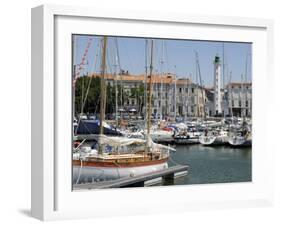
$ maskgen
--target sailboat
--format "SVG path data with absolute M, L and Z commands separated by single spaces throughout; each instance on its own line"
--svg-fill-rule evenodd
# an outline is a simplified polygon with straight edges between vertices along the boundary
M 231 146 L 236 147 L 250 147 L 252 144 L 252 140 L 251 129 L 249 128 L 248 127 L 246 122 L 244 118 L 243 117 L 243 122 L 241 127 L 233 127 L 230 131 L 228 137 L 228 142 Z
M 222 129 L 208 131 L 207 128 L 204 133 L 199 137 L 199 140 L 200 144 L 205 145 L 224 145 L 228 143 L 228 135 L 227 131 L 226 131 Z
M 152 92 L 151 88 L 152 82 L 152 77 L 153 39 L 151 42 L 151 54 L 150 73 L 148 110 L 147 131 L 147 135 L 146 140 L 142 139 L 122 137 L 110 137 L 103 134 L 103 126 L 100 126 L 100 133 L 96 137 L 96 142 L 90 147 L 84 147 L 83 145 L 79 145 L 73 149 L 73 184 L 96 182 L 103 180 L 112 180 L 124 177 L 131 177 L 161 170 L 168 168 L 169 151 L 175 149 L 163 145 L 154 143 L 150 138 L 151 116 L 151 100 Z M 106 89 L 105 75 L 106 65 L 106 52 L 107 38 L 105 35 L 103 38 L 102 60 L 101 73 L 101 84 L 100 117 L 100 124 L 103 125 L 105 110 L 105 105 L 106 97 L 105 93 Z
M 251 123 L 252 122 L 248 123 L 246 120 L 246 115 L 247 117 L 246 110 L 246 105 L 245 108 L 243 112 L 242 121 L 242 125 L 237 125 L 232 127 L 229 133 L 229 137 L 228 141 L 231 146 L 236 147 L 251 147 L 252 143 Z M 243 75 L 241 75 L 242 87 L 242 95 L 244 92 L 245 96 L 245 101 L 247 101 L 247 92 L 245 89 L 245 85 L 243 84 L 247 82 L 247 67 L 248 55 L 246 55 L 245 74 L 245 76 L 243 80 Z

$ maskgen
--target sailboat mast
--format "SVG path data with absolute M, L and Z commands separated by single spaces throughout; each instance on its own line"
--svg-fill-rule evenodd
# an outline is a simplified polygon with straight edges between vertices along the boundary
M 233 97 L 231 82 L 232 82 L 232 71 L 230 71 L 229 80 L 229 89 L 230 91 L 229 92 L 231 96 L 230 114 L 233 119 L 233 107 L 232 102 L 234 102 Z
M 106 97 L 106 88 L 105 79 L 106 61 L 106 56 L 107 42 L 107 38 L 108 37 L 104 36 L 103 41 L 102 57 L 101 72 L 101 77 L 100 82 L 101 92 L 100 109 L 100 135 L 103 134 L 103 123 L 105 115 Z
M 73 35 L 72 38 L 72 46 L 74 46 L 72 54 L 73 54 L 72 56 L 73 66 L 72 70 L 73 76 L 72 74 L 73 78 L 73 91 L 72 102 L 73 100 L 72 107 L 73 107 L 72 112 L 73 113 L 72 118 L 73 116 L 72 120 L 74 120 L 75 116 L 75 110 L 76 112 L 75 105 L 75 100 L 76 86 L 74 80 L 76 79 L 76 75 L 77 65 L 76 66 L 77 60 L 76 52 L 77 46 L 77 39 L 75 35 Z
M 117 70 L 118 59 L 117 48 L 117 44 L 116 46 L 116 50 L 115 61 L 114 70 L 115 86 L 115 118 L 116 128 L 118 125 L 118 85 Z
M 244 77 L 245 86 L 247 86 L 247 83 L 246 85 L 247 81 L 247 77 L 248 67 L 247 69 L 248 65 L 248 54 L 247 52 L 246 58 L 245 73 L 245 79 Z M 247 112 L 247 105 L 246 107 L 247 99 L 247 88 L 246 90 L 244 86 L 245 97 L 245 101 L 244 99 L 245 103 L 244 105 L 245 107 L 245 115 L 247 118 L 246 110 Z
M 145 110 L 147 113 L 147 82 L 148 68 L 147 64 L 148 54 L 148 41 L 146 38 L 145 43 L 145 71 L 144 86 L 144 91 L 145 89 L 144 96 L 144 102 Z M 144 119 L 148 117 L 145 114 Z
M 153 63 L 153 40 L 151 40 L 151 51 L 150 68 L 150 74 L 149 87 L 149 91 L 148 95 L 149 95 L 148 107 L 148 111 L 147 128 L 147 135 L 150 135 L 151 121 L 151 113 L 152 113 L 151 109 L 152 93 L 152 79 Z
M 160 83 L 161 81 L 160 96 L 160 120 L 162 120 L 163 111 L 162 113 L 163 106 L 162 108 L 163 102 L 163 71 L 164 55 L 164 40 L 162 40 L 162 50 L 161 65 L 161 78 Z
M 174 121 L 176 122 L 177 109 L 175 108 L 177 107 L 176 104 L 177 99 L 176 94 L 177 96 L 177 89 L 176 91 L 177 87 L 177 84 L 176 86 L 177 80 L 176 73 L 175 71 L 175 75 L 174 88 Z M 175 68 L 176 70 L 176 65 Z
M 187 120 L 188 114 L 188 103 L 187 105 L 188 101 L 188 93 L 189 95 L 188 89 L 188 85 L 189 81 L 187 76 L 186 82 L 186 86 L 184 91 L 185 93 L 185 122 Z M 191 77 L 191 76 L 192 75 L 188 76 Z

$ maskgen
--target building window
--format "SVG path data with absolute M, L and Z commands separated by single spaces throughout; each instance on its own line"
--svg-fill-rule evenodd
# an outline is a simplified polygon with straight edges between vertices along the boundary
M 239 101 L 239 107 L 241 107 L 241 101 Z
M 194 88 L 191 89 L 192 93 L 194 93 Z
M 182 91 L 182 88 L 179 88 L 179 93 L 183 92 Z
M 232 107 L 234 107 L 234 101 L 232 99 Z
M 185 88 L 186 93 L 188 93 L 188 88 Z
M 245 104 L 246 106 L 247 108 L 248 106 L 248 102 L 247 100 Z

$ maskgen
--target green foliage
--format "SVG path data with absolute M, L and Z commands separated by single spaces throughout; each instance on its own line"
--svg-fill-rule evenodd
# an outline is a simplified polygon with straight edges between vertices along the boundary
M 78 78 L 75 85 L 75 114 L 85 113 L 88 114 L 90 113 L 99 114 L 100 110 L 100 95 L 101 91 L 100 82 L 100 78 L 98 77 L 94 77 L 91 79 L 92 78 L 87 76 L 83 76 L 79 78 Z M 107 82 L 106 89 L 106 114 L 113 113 L 115 110 L 115 86 L 113 86 L 108 83 Z M 123 93 L 122 98 L 122 102 L 123 104 L 126 98 L 127 98 L 127 94 L 123 91 L 121 86 L 119 85 L 117 86 L 118 90 L 118 106 L 122 105 L 121 104 L 121 93 Z M 89 86 L 89 91 L 86 99 L 86 96 L 87 90 Z M 82 105 L 82 100 L 83 98 L 84 106 L 82 106 Z
M 136 103 L 139 107 L 140 105 L 141 113 L 144 105 L 144 85 L 142 84 L 139 86 L 131 89 L 130 96 L 131 98 L 135 98 L 137 102 L 138 103 Z
M 100 78 L 91 78 L 87 76 L 84 76 L 77 79 L 75 89 L 75 114 L 84 113 L 97 113 L 99 112 L 99 108 L 100 102 L 99 104 L 100 92 Z M 90 85 L 88 94 L 86 100 L 85 98 L 87 90 L 89 85 Z M 83 97 L 84 106 L 82 110 L 82 107 L 82 99 Z

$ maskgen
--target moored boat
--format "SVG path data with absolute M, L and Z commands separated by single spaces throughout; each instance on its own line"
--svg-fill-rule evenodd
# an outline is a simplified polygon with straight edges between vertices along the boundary
M 151 112 L 152 90 L 152 68 L 153 39 L 151 42 L 151 58 L 149 90 L 148 113 L 146 139 L 136 139 L 124 137 L 119 137 L 115 136 L 111 137 L 104 135 L 105 130 L 104 126 L 99 126 L 99 135 L 96 136 L 96 143 L 91 147 L 85 147 L 83 143 L 80 145 L 75 144 L 75 148 L 73 150 L 73 157 L 72 161 L 73 167 L 73 184 L 77 184 L 102 180 L 109 180 L 124 177 L 131 177 L 167 168 L 168 166 L 167 162 L 169 157 L 169 151 L 174 149 L 163 145 L 154 143 L 152 140 L 153 133 L 151 133 Z M 100 125 L 104 125 L 105 108 L 106 98 L 105 92 L 106 88 L 105 75 L 104 77 L 106 66 L 106 53 L 107 37 L 104 35 L 103 40 L 101 74 L 100 84 L 101 82 L 100 109 Z M 92 133 L 93 138 L 95 137 Z
M 167 162 L 169 157 L 169 152 L 172 148 L 159 144 L 154 144 L 151 140 L 147 141 L 142 139 L 122 138 L 118 137 L 109 137 L 101 134 L 97 139 L 97 142 L 91 147 L 80 147 L 74 149 L 73 154 L 73 184 L 91 182 L 102 180 L 110 180 L 125 177 L 131 177 L 150 172 L 158 171 L 167 168 L 168 166 Z M 103 152 L 99 152 L 102 148 Z
M 210 131 L 206 130 L 199 138 L 199 140 L 200 144 L 205 145 L 224 145 L 228 143 L 228 138 L 227 131 L 223 130 L 212 130 Z

